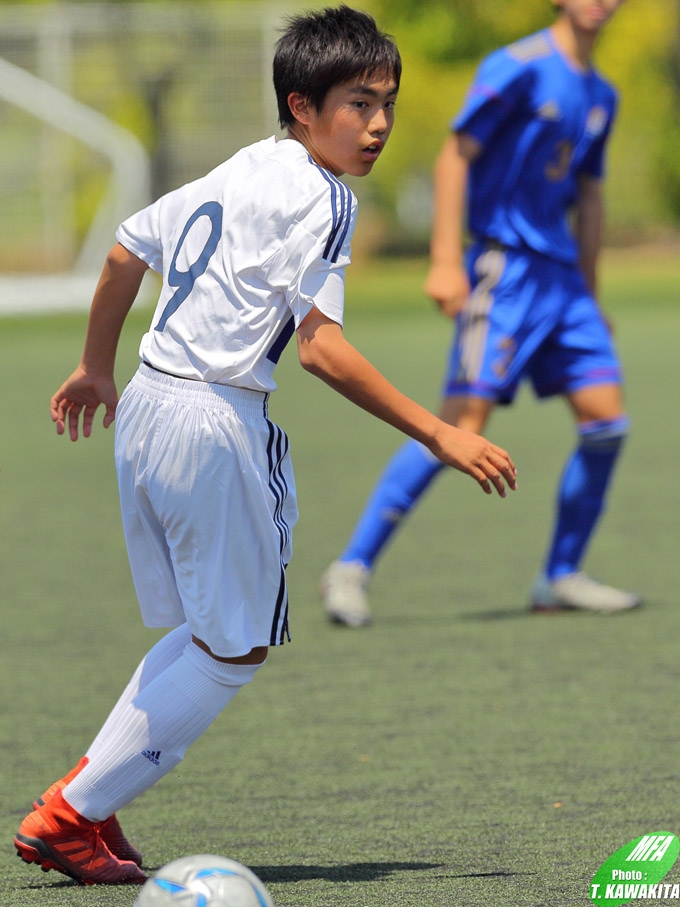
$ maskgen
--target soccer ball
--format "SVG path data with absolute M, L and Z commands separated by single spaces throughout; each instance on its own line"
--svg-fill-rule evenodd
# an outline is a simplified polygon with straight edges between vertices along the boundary
M 194 855 L 180 858 L 165 865 L 146 881 L 132 907 L 275 907 L 264 885 L 254 873 L 242 864 L 224 857 L 212 855 Z

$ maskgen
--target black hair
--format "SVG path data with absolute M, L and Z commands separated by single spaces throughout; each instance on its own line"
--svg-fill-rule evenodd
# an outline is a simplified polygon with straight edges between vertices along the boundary
M 401 58 L 392 37 L 380 32 L 373 18 L 369 14 L 355 10 L 343 4 L 338 7 L 291 17 L 276 46 L 273 64 L 273 77 L 278 107 L 279 122 L 282 128 L 289 126 L 295 119 L 290 110 L 288 100 L 290 94 L 296 92 L 303 96 L 320 112 L 328 91 L 334 86 L 361 76 L 394 79 L 398 88 L 401 74 Z

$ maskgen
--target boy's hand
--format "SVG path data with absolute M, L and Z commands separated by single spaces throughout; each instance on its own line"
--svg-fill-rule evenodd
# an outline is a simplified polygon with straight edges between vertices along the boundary
M 443 421 L 401 393 L 344 338 L 341 327 L 314 307 L 297 329 L 298 350 L 301 363 L 306 370 L 319 377 L 354 403 L 423 444 L 439 459 L 443 462 L 473 477 L 487 494 L 492 494 L 492 484 L 502 498 L 506 493 L 506 485 L 514 490 L 516 486 L 516 469 L 507 452 L 481 436 L 455 427 Z
M 442 313 L 448 317 L 453 318 L 465 308 L 470 292 L 469 280 L 465 268 L 460 264 L 433 264 L 428 273 L 424 287 L 425 294 L 434 300 Z
M 431 450 L 442 461 L 474 478 L 486 494 L 492 494 L 492 484 L 501 498 L 506 496 L 506 486 L 513 490 L 517 488 L 516 476 L 517 472 L 514 463 L 506 451 L 479 435 L 442 423 L 442 427 Z
M 114 420 L 118 397 L 116 386 L 112 376 L 91 376 L 80 366 L 67 380 L 51 399 L 51 418 L 56 424 L 57 434 L 64 434 L 67 420 L 71 441 L 77 441 L 79 434 L 79 419 L 82 411 L 82 433 L 84 437 L 90 437 L 95 413 L 99 405 L 104 405 L 106 410 L 103 421 L 104 428 L 108 428 Z

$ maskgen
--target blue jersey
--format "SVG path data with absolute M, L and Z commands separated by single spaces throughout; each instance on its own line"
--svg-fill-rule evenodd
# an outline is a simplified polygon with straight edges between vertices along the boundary
M 567 264 L 577 260 L 577 248 L 568 223 L 569 211 L 577 197 L 577 180 L 582 173 L 599 179 L 603 174 L 605 144 L 617 109 L 617 92 L 595 70 L 581 71 L 568 61 L 556 47 L 548 29 L 490 54 L 482 63 L 462 109 L 453 122 L 453 129 L 473 136 L 484 148 L 470 169 L 468 189 L 468 228 L 475 237 L 493 239 L 510 248 L 526 248 Z

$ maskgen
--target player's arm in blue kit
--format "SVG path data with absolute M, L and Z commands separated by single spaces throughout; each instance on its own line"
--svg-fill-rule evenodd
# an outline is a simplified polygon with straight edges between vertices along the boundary
M 454 318 L 465 306 L 471 288 L 465 265 L 463 251 L 464 198 L 470 164 L 478 157 L 482 149 L 480 144 L 472 137 L 465 134 L 451 134 L 444 143 L 435 166 L 434 180 L 435 184 L 433 228 L 431 243 L 431 265 L 424 288 L 425 293 L 435 301 L 444 315 Z
M 583 173 L 579 178 L 579 193 L 575 211 L 574 224 L 574 231 L 579 251 L 579 265 L 594 298 L 598 298 L 597 266 L 600 252 L 604 212 L 601 179 Z
M 594 299 L 598 300 L 598 284 L 597 269 L 601 250 L 604 221 L 604 199 L 602 186 L 604 174 L 606 149 L 619 102 L 611 89 L 611 94 L 611 112 L 606 129 L 602 132 L 581 164 L 581 168 L 577 176 L 578 195 L 574 208 L 573 231 L 578 250 L 578 264 Z
M 485 148 L 508 123 L 517 120 L 527 88 L 527 74 L 523 67 L 502 49 L 493 53 L 481 64 L 474 82 L 468 93 L 464 110 L 452 125 L 452 132 L 445 140 L 436 162 L 434 172 L 434 211 L 430 249 L 430 267 L 424 288 L 426 295 L 435 301 L 444 315 L 453 318 L 465 308 L 471 289 L 464 259 L 468 193 L 471 167 L 483 153 Z
M 574 216 L 574 232 L 579 252 L 579 266 L 594 299 L 599 303 L 598 261 L 601 248 L 604 211 L 602 184 L 600 179 L 583 173 L 579 179 L 579 193 Z M 600 307 L 600 311 L 610 331 L 614 328 L 611 320 L 605 311 Z

